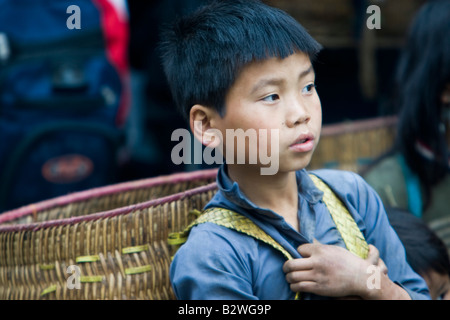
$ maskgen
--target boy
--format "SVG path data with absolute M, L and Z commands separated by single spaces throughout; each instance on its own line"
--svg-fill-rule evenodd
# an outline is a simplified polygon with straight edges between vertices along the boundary
M 314 85 L 315 76 L 311 61 L 321 48 L 291 16 L 256 1 L 236 1 L 212 2 L 189 17 L 180 20 L 164 34 L 163 53 L 163 64 L 175 101 L 189 120 L 194 136 L 205 145 L 212 148 L 222 147 L 227 163 L 220 167 L 217 178 L 219 191 L 205 208 L 218 207 L 232 210 L 248 218 L 273 238 L 295 258 L 286 262 L 284 256 L 272 247 L 246 235 L 213 223 L 204 223 L 192 228 L 188 240 L 178 251 L 171 266 L 171 280 L 178 299 L 293 299 L 299 291 L 302 299 L 357 296 L 364 299 L 429 299 L 426 284 L 406 263 L 404 249 L 389 224 L 380 200 L 361 178 L 352 173 L 326 170 L 315 172 L 317 176 L 327 183 L 344 202 L 370 246 L 369 258 L 363 259 L 346 250 L 342 239 L 322 199 L 323 192 L 317 189 L 305 169 L 319 140 L 321 125 L 321 104 Z M 260 134 L 256 146 L 257 152 L 264 151 L 277 161 L 277 173 L 268 175 L 260 174 L 268 165 L 259 159 L 256 163 L 248 161 L 252 155 L 247 143 L 244 150 L 237 150 L 234 142 L 227 139 L 226 130 L 239 130 L 271 133 L 265 136 Z M 383 259 L 388 267 L 389 277 L 381 271 L 379 289 L 371 290 L 368 285 L 368 268 L 373 265 L 383 267 Z M 236 164 L 236 158 L 244 152 L 245 164 Z

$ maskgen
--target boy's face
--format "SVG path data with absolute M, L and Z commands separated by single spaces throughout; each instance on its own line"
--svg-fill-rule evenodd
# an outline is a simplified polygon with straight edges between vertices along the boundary
M 241 72 L 226 97 L 226 115 L 222 118 L 218 118 L 215 127 L 221 131 L 224 141 L 225 153 L 233 151 L 235 160 L 237 154 L 245 152 L 247 165 L 249 158 L 249 146 L 247 142 L 245 150 L 237 150 L 238 145 L 234 143 L 234 150 L 230 150 L 230 144 L 226 140 L 226 130 L 230 129 L 246 131 L 250 129 L 259 133 L 257 148 L 258 155 L 266 154 L 272 158 L 276 157 L 279 165 L 278 172 L 285 172 L 298 170 L 306 167 L 309 163 L 314 150 L 318 143 L 321 129 L 322 117 L 320 100 L 314 86 L 315 74 L 308 56 L 303 53 L 296 53 L 284 59 L 273 58 L 259 62 L 254 62 L 246 66 Z M 276 133 L 272 130 L 277 128 L 279 140 L 270 135 Z M 267 134 L 260 134 L 266 132 L 260 129 L 266 129 Z

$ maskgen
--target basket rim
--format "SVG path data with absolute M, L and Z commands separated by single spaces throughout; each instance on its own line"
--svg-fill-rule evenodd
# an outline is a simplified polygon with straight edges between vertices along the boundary
M 120 215 L 150 207 L 182 199 L 196 194 L 213 190 L 217 188 L 216 182 L 177 193 L 163 197 L 131 205 L 91 214 L 69 218 L 24 224 L 6 225 L 1 224 L 7 222 L 29 215 L 35 214 L 41 211 L 82 201 L 96 197 L 114 194 L 146 187 L 153 187 L 167 183 L 175 183 L 193 180 L 215 178 L 218 168 L 188 172 L 177 173 L 133 181 L 120 183 L 112 185 L 85 190 L 57 197 L 32 204 L 0 214 L 0 229 L 0 233 L 5 232 L 31 230 L 35 231 L 44 228 L 72 224 Z
M 388 127 L 392 127 L 396 125 L 399 118 L 395 115 L 393 116 L 387 116 L 375 117 L 366 119 L 346 121 L 333 124 L 324 125 L 321 132 L 321 137 L 330 136 L 334 136 L 341 135 L 347 133 L 352 133 L 361 131 L 365 131 L 373 129 L 376 129 L 388 126 Z

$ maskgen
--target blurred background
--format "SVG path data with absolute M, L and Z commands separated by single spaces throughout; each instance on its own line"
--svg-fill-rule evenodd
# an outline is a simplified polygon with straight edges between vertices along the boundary
M 178 128 L 189 128 L 176 111 L 171 98 L 156 49 L 159 38 L 159 28 L 176 17 L 188 13 L 208 0 L 110 0 L 84 1 L 0 0 L 0 172 L 0 212 L 60 195 L 109 184 L 204 168 L 198 165 L 174 165 L 170 159 L 171 150 L 178 143 L 171 141 L 171 133 Z M 426 0 L 386 0 L 382 1 L 346 0 L 265 0 L 267 4 L 283 9 L 296 18 L 324 47 L 315 65 L 317 85 L 323 108 L 323 122 L 330 134 L 342 125 L 369 119 L 383 119 L 377 122 L 370 122 L 373 127 L 392 127 L 394 123 L 390 117 L 398 112 L 390 100 L 394 69 L 410 23 L 416 12 Z M 365 24 L 370 15 L 365 11 L 371 3 L 379 6 L 381 13 L 381 29 L 369 30 Z M 386 150 L 392 141 L 392 136 L 388 131 L 385 142 L 366 148 L 367 158 Z M 77 4 L 81 13 L 81 29 L 69 28 L 69 21 L 75 26 L 77 10 L 68 12 L 67 7 Z M 320 159 L 324 151 L 318 150 L 317 166 L 324 166 Z

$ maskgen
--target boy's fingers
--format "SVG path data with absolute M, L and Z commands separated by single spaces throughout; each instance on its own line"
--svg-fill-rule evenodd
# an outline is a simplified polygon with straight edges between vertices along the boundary
M 388 274 L 388 269 L 383 260 L 381 259 L 379 259 L 379 263 L 378 266 L 379 266 L 382 273 L 386 275 Z
M 297 248 L 297 250 L 303 258 L 309 257 L 312 255 L 315 249 L 321 243 L 315 242 L 313 243 L 308 243 L 301 245 Z
M 378 265 L 378 263 L 380 259 L 379 253 L 378 249 L 374 246 L 373 245 L 369 245 L 369 249 L 368 258 L 367 256 L 366 260 L 370 261 L 368 262 L 374 265 Z
M 283 272 L 287 274 L 288 273 L 290 273 L 298 271 L 311 270 L 312 268 L 312 264 L 310 259 L 302 258 L 298 259 L 292 259 L 285 262 L 283 266 Z
M 387 275 L 388 271 L 387 267 L 384 262 L 380 257 L 378 249 L 374 246 L 373 245 L 369 245 L 369 253 L 367 259 L 370 263 L 379 267 L 380 267 L 381 272 Z
M 292 284 L 307 281 L 314 281 L 314 274 L 312 270 L 306 270 L 304 271 L 297 271 L 291 272 L 286 274 L 286 281 L 290 284 Z
M 303 281 L 299 282 L 290 284 L 290 289 L 294 292 L 308 292 L 313 293 L 315 292 L 317 287 L 317 283 L 313 281 Z

